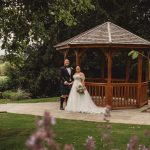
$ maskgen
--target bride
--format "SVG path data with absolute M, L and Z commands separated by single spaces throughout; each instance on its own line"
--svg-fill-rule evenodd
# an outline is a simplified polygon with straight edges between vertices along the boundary
M 84 93 L 79 93 L 77 90 L 80 85 L 83 87 L 86 87 L 85 86 L 84 83 L 85 77 L 84 73 L 82 73 L 80 68 L 78 65 L 76 68 L 76 72 L 73 77 L 74 79 L 74 80 L 69 96 L 66 108 L 64 109 L 67 111 L 77 112 L 90 113 L 105 113 L 106 109 L 107 108 L 98 107 L 95 105 L 91 98 L 91 97 L 86 89 L 86 88 L 84 89 Z

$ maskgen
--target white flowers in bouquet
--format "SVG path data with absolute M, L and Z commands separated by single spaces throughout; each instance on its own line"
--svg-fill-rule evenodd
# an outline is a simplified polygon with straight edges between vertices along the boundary
M 84 94 L 85 88 L 81 83 L 79 86 L 78 84 L 77 91 L 79 94 Z

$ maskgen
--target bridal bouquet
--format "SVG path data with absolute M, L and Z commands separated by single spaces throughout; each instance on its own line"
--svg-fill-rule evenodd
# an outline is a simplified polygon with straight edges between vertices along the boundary
M 77 88 L 77 92 L 80 94 L 84 94 L 85 87 L 83 85 L 79 85 Z

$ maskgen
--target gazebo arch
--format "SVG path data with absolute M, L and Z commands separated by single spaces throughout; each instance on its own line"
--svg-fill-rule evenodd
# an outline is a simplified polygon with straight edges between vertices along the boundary
M 55 46 L 56 50 L 63 51 L 64 53 L 64 58 L 67 58 L 68 51 L 74 51 L 76 58 L 76 65 L 80 65 L 80 61 L 82 54 L 86 52 L 87 49 L 97 49 L 104 53 L 107 61 L 107 69 L 108 75 L 106 79 L 94 79 L 94 78 L 86 80 L 86 86 L 88 90 L 92 97 L 92 98 L 96 105 L 101 106 L 110 105 L 112 109 L 129 108 L 135 108 L 140 107 L 148 103 L 147 90 L 147 83 L 149 79 L 149 69 L 149 64 L 147 59 L 146 72 L 146 80 L 142 82 L 142 67 L 143 67 L 142 63 L 143 59 L 142 55 L 138 55 L 138 71 L 137 73 L 138 77 L 137 81 L 130 81 L 129 78 L 130 67 L 131 59 L 129 58 L 127 62 L 126 73 L 126 78 L 122 80 L 116 79 L 112 79 L 112 56 L 119 51 L 119 52 L 126 51 L 128 52 L 134 49 L 142 53 L 144 50 L 148 54 L 150 47 L 150 42 L 114 24 L 110 22 L 106 22 L 87 31 L 78 35 Z M 102 69 L 104 68 L 102 65 Z

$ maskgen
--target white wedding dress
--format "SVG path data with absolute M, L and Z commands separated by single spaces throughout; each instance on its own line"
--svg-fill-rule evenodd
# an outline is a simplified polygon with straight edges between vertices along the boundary
M 77 87 L 82 84 L 81 81 L 82 78 L 80 74 L 76 74 L 73 76 L 74 80 L 69 96 L 68 100 L 67 105 L 65 108 L 66 111 L 76 112 L 89 113 L 105 113 L 106 108 L 101 107 L 97 107 L 92 100 L 90 95 L 89 94 L 87 90 L 85 90 L 84 94 L 79 94 L 77 91 Z

